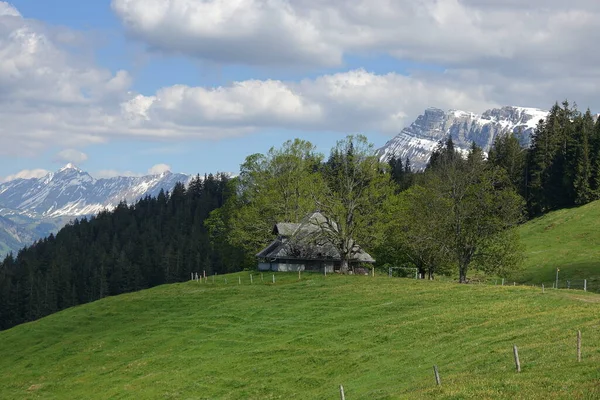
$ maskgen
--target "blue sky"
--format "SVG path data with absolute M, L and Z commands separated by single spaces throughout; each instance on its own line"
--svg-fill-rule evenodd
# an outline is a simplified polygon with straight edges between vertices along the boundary
M 379 148 L 429 106 L 481 112 L 494 106 L 512 105 L 547 108 L 556 100 L 573 99 L 582 107 L 599 108 L 597 56 L 588 51 L 599 35 L 595 26 L 600 8 L 594 1 L 576 0 L 569 5 L 553 0 L 532 0 L 525 9 L 512 1 L 450 0 L 399 1 L 371 0 L 270 0 L 104 0 L 90 1 L 58 0 L 44 1 L 18 0 L 0 3 L 0 91 L 0 119 L 0 181 L 16 176 L 36 177 L 72 161 L 95 176 L 146 174 L 152 167 L 187 173 L 236 172 L 247 155 L 281 145 L 286 140 L 299 137 L 312 141 L 324 154 L 346 134 L 363 133 Z

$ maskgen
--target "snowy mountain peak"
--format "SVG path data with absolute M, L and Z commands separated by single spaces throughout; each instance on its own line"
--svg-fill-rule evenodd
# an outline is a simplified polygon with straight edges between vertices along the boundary
M 0 184 L 0 210 L 10 210 L 11 215 L 24 215 L 31 218 L 75 217 L 95 214 L 105 209 L 111 209 L 124 200 L 131 204 L 146 195 L 156 196 L 161 190 L 170 191 L 177 182 L 188 183 L 191 179 L 190 175 L 172 173 L 168 171 L 163 171 L 158 174 L 139 177 L 118 177 L 103 179 L 95 179 L 86 172 L 70 163 L 55 173 L 50 173 L 43 178 L 23 179 L 7 182 Z
M 525 145 L 529 146 L 531 135 L 539 120 L 545 118 L 549 112 L 535 108 L 506 106 L 499 108 L 487 110 L 480 115 L 475 113 L 459 110 L 450 110 L 446 111 L 436 108 L 428 108 L 409 126 L 405 128 L 395 137 L 378 150 L 381 159 L 387 162 L 392 156 L 404 160 L 409 158 L 414 168 L 421 169 L 425 167 L 433 150 L 437 145 L 439 141 L 450 135 L 457 149 L 467 151 L 473 141 L 487 152 L 497 136 L 509 132 L 522 133 L 521 142 Z
M 68 163 L 57 172 L 63 172 L 69 170 L 74 170 L 78 172 L 84 172 L 72 163 Z

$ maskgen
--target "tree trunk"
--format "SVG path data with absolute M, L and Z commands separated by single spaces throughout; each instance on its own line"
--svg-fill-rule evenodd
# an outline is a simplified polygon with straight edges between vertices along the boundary
M 459 283 L 467 283 L 466 272 L 467 274 L 467 267 L 464 265 L 460 265 L 459 268 Z
M 342 256 L 341 263 L 341 267 L 340 272 L 343 274 L 348 274 L 349 269 L 348 260 L 346 257 Z
M 467 283 L 467 273 L 470 262 L 472 257 L 472 253 L 470 253 L 460 257 L 459 266 L 459 283 Z

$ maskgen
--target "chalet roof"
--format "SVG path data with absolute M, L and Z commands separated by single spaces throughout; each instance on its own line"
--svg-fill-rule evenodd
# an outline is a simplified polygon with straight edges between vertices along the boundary
M 276 223 L 273 229 L 273 234 L 277 234 L 277 238 L 255 256 L 259 258 L 270 259 L 336 260 L 341 260 L 339 252 L 335 246 L 325 241 L 320 234 L 322 230 L 323 223 L 327 220 L 321 213 L 317 212 L 308 216 L 300 223 Z M 371 263 L 376 262 L 369 254 L 364 251 L 356 244 L 350 261 L 355 261 Z
M 277 223 L 274 227 L 273 232 L 271 233 L 275 234 L 288 237 L 293 235 L 295 231 L 299 228 L 301 224 L 297 223 Z

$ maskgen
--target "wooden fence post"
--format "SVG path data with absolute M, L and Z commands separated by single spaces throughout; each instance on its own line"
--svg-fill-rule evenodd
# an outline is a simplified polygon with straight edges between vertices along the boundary
M 254 275 L 250 274 L 250 279 L 252 285 L 253 283 L 253 276 Z
M 273 285 L 275 282 L 275 276 L 273 273 L 272 281 Z
M 301 271 L 299 268 L 298 273 L 298 280 L 301 280 Z
M 345 398 L 344 389 L 342 385 L 340 385 L 340 398 L 341 400 L 345 400 Z
M 542 293 L 545 293 L 544 283 L 543 285 L 542 283 Z
M 578 362 L 581 362 L 581 332 L 582 331 L 578 330 L 577 335 L 577 356 Z
M 513 345 L 514 361 L 515 359 L 516 370 L 517 372 L 521 372 L 521 368 L 519 358 L 517 345 Z
M 435 381 L 436 381 L 436 385 L 439 386 L 441 385 L 441 383 L 437 366 L 435 365 L 433 366 Z
M 587 279 L 584 279 L 584 291 L 587 291 Z

